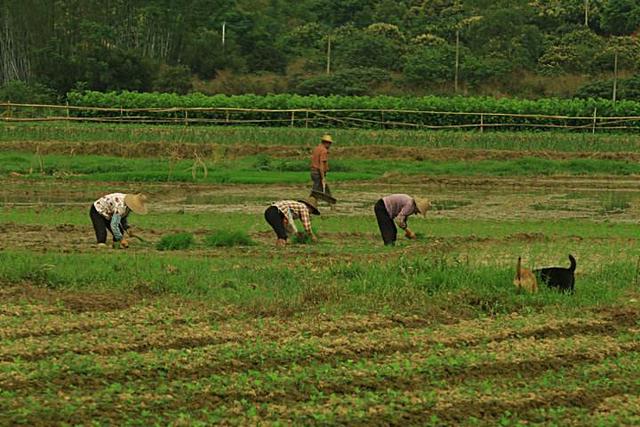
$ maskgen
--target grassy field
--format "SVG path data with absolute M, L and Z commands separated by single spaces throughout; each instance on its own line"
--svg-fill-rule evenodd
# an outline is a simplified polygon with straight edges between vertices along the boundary
M 640 251 L 637 227 L 640 205 L 637 138 L 617 135 L 456 133 L 340 130 L 333 150 L 331 182 L 340 204 L 312 220 L 320 242 L 278 248 L 262 213 L 273 200 L 304 197 L 308 191 L 307 155 L 319 132 L 300 129 L 208 128 L 33 124 L 3 127 L 0 136 L 0 425 L 212 425 L 539 425 L 612 426 L 640 424 Z M 150 215 L 130 215 L 137 236 L 128 250 L 96 248 L 87 210 L 95 198 L 112 191 L 144 191 L 150 195 Z M 431 198 L 434 208 L 425 218 L 411 218 L 409 224 L 419 237 L 415 242 L 401 238 L 395 248 L 383 247 L 372 210 L 377 198 L 397 191 Z M 568 253 L 577 257 L 576 294 L 567 296 L 543 287 L 538 294 L 528 294 L 512 286 L 518 255 L 527 267 L 568 266 Z

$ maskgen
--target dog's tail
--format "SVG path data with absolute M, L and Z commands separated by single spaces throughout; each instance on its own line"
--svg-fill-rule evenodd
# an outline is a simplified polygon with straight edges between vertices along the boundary
M 568 256 L 571 264 L 568 270 L 575 271 L 576 267 L 576 261 L 574 257 L 570 254 Z
M 519 281 L 521 280 L 521 257 L 518 257 L 517 265 L 516 270 L 516 280 Z

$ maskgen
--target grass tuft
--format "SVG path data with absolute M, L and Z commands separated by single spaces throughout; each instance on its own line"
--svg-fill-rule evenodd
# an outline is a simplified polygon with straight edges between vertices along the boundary
M 601 206 L 599 212 L 602 214 L 617 214 L 624 213 L 626 209 L 630 208 L 630 205 L 628 196 L 614 192 L 612 192 L 601 200 Z
M 313 243 L 313 242 L 310 235 L 306 233 L 305 233 L 298 234 L 294 234 L 291 239 L 291 242 L 295 244 L 309 244 Z
M 195 239 L 191 233 L 178 233 L 175 234 L 163 236 L 161 240 L 157 243 L 156 248 L 161 251 L 168 250 L 179 250 L 186 249 L 190 247 L 195 243 Z
M 242 231 L 235 231 L 217 230 L 205 237 L 204 244 L 208 247 L 221 247 L 244 246 L 248 246 L 255 245 L 255 243 L 248 234 Z

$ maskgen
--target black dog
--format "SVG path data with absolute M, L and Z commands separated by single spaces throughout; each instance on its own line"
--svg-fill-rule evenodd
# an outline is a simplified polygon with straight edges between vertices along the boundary
M 556 288 L 560 291 L 574 293 L 575 278 L 574 274 L 576 267 L 576 260 L 570 253 L 568 256 L 571 264 L 569 268 L 553 267 L 544 268 L 533 270 L 533 273 L 539 277 L 541 281 L 545 283 L 552 288 Z

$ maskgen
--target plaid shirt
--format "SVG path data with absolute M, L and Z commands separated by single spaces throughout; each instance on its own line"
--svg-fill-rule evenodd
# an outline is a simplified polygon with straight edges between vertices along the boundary
M 310 234 L 312 233 L 311 225 L 310 214 L 309 210 L 305 204 L 301 202 L 290 200 L 284 200 L 275 202 L 271 205 L 277 207 L 279 211 L 285 215 L 285 217 L 288 217 L 290 211 L 292 217 L 295 219 L 300 219 L 306 232 Z

